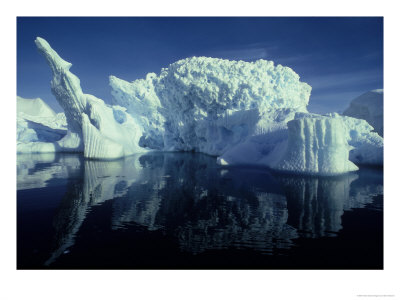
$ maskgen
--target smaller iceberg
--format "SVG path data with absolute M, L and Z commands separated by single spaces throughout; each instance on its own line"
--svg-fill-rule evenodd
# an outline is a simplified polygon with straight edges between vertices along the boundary
M 56 114 L 41 98 L 31 99 L 27 99 L 17 96 L 17 152 L 21 153 L 42 152 L 46 152 L 46 145 L 57 141 L 63 138 L 67 132 L 67 125 L 64 112 Z
M 357 164 L 383 166 L 383 138 L 378 135 L 368 123 L 364 120 L 343 116 L 333 113 L 325 115 L 287 111 L 275 116 L 270 122 L 266 122 L 267 118 L 261 118 L 255 128 L 243 142 L 230 149 L 217 158 L 217 162 L 222 165 L 259 165 L 286 172 L 302 173 L 322 175 L 335 175 L 352 171 L 358 170 Z
M 369 123 L 380 136 L 383 137 L 383 89 L 378 89 L 376 90 L 369 91 L 352 100 L 349 106 L 343 113 L 343 115 L 365 120 Z

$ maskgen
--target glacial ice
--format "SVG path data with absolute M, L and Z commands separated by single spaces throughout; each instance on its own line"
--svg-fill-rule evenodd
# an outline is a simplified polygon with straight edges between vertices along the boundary
M 64 138 L 56 142 L 46 145 L 54 151 L 77 152 L 83 152 L 85 157 L 89 158 L 104 159 L 111 159 L 125 156 L 140 152 L 147 151 L 138 145 L 138 141 L 142 134 L 142 129 L 132 117 L 126 113 L 124 107 L 106 105 L 103 100 L 99 99 L 92 95 L 84 94 L 80 86 L 80 79 L 73 74 L 69 70 L 72 65 L 68 62 L 62 59 L 50 46 L 44 39 L 38 37 L 35 41 L 37 47 L 46 59 L 53 73 L 53 78 L 51 82 L 52 91 L 61 106 L 64 110 L 68 126 L 68 131 Z
M 217 162 L 222 165 L 262 165 L 276 170 L 324 175 L 333 175 L 358 170 L 356 164 L 383 165 L 383 140 L 366 121 L 336 114 L 319 115 L 307 113 L 307 107 L 312 87 L 300 81 L 300 77 L 292 69 L 263 60 L 253 62 L 233 61 L 214 58 L 194 57 L 181 60 L 161 70 L 160 74 L 150 73 L 143 79 L 128 82 L 110 75 L 110 82 L 114 106 L 107 105 L 100 99 L 82 92 L 78 78 L 68 70 L 72 65 L 60 58 L 45 40 L 37 38 L 35 42 L 38 48 L 46 58 L 53 72 L 52 91 L 63 108 L 68 125 L 68 133 L 60 140 L 52 143 L 34 142 L 35 151 L 66 151 L 83 152 L 85 157 L 105 159 L 117 158 L 149 150 L 201 152 L 218 157 Z
M 365 120 L 370 124 L 379 135 L 383 137 L 383 89 L 378 89 L 376 90 L 369 91 L 352 100 L 349 106 L 343 113 L 343 115 Z
M 65 136 L 67 132 L 67 125 L 64 113 L 60 113 L 56 114 L 41 98 L 31 99 L 26 99 L 21 97 L 17 97 L 17 152 L 21 153 L 26 152 L 31 153 L 34 148 L 38 149 L 42 145 L 59 140 Z M 37 151 L 40 152 L 48 152 L 46 151 Z
M 236 145 L 219 157 L 217 161 L 222 165 L 262 165 L 274 169 L 283 171 L 325 175 L 333 175 L 357 170 L 359 168 L 354 164 L 373 165 L 383 165 L 383 139 L 376 132 L 372 132 L 373 128 L 364 120 L 343 116 L 333 113 L 322 116 L 317 114 L 305 113 L 293 113 L 287 114 L 283 122 L 278 123 L 265 134 L 252 133 L 244 143 Z
M 128 112 L 135 118 L 139 120 L 144 129 L 143 144 L 150 147 L 170 151 L 194 151 L 206 153 L 212 155 L 220 155 L 232 146 L 242 141 L 260 118 L 260 115 L 265 115 L 271 111 L 284 108 L 305 112 L 311 91 L 311 87 L 307 84 L 299 81 L 299 76 L 291 69 L 280 65 L 276 66 L 270 61 L 261 60 L 251 63 L 240 61 L 232 61 L 214 58 L 198 57 L 192 57 L 173 63 L 167 68 L 162 69 L 159 76 L 153 73 L 148 74 L 145 79 L 136 80 L 130 83 L 112 76 L 110 82 L 114 103 L 126 107 Z
M 329 114 L 342 119 L 346 128 L 346 137 L 350 146 L 353 148 L 349 153 L 349 159 L 356 164 L 369 165 L 383 166 L 383 139 L 378 133 L 373 131 L 374 128 L 365 120 L 344 116 L 340 116 L 337 114 Z
M 52 118 L 56 117 L 56 113 L 41 99 L 39 98 L 31 99 L 27 99 L 17 96 L 17 112 L 20 113 L 26 114 L 32 116 L 48 118 Z
M 162 70 L 159 76 L 153 73 L 148 74 L 146 78 L 128 82 L 110 75 L 110 82 L 114 103 L 125 107 L 135 119 L 139 119 L 145 131 L 141 141 L 143 145 L 151 148 L 170 151 L 194 151 L 216 156 L 220 165 L 261 165 L 280 170 L 325 175 L 332 175 L 357 170 L 356 163 L 381 165 L 383 161 L 383 139 L 370 132 L 372 128 L 366 122 L 333 114 L 322 116 L 307 113 L 307 106 L 311 90 L 310 86 L 300 81 L 298 75 L 288 67 L 274 66 L 273 62 L 262 60 L 253 63 L 231 61 L 212 58 L 194 57 L 179 61 Z M 300 130 L 294 130 L 299 122 L 306 126 Z M 307 118 L 303 121 L 292 121 L 288 127 L 288 122 L 295 119 Z
M 295 119 L 288 122 L 288 138 L 286 150 L 280 160 L 272 162 L 272 167 L 279 170 L 306 173 L 317 173 L 321 175 L 327 175 L 358 170 L 357 166 L 347 159 L 350 148 L 347 142 L 346 138 L 344 125 L 341 119 L 322 116 L 310 117 Z

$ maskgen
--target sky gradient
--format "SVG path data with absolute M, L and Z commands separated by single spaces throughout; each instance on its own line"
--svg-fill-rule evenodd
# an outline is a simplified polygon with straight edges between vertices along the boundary
M 17 22 L 17 95 L 27 98 L 40 97 L 58 112 L 61 110 L 50 90 L 51 71 L 45 60 L 38 52 L 33 40 L 38 36 L 47 40 L 55 51 L 64 59 L 72 63 L 71 72 L 80 78 L 83 91 L 96 96 L 110 103 L 111 95 L 108 80 L 110 74 L 128 81 L 143 78 L 149 72 L 159 73 L 161 69 L 180 59 L 193 56 L 206 56 L 237 60 L 253 61 L 259 59 L 271 60 L 278 64 L 290 67 L 300 75 L 300 80 L 313 86 L 308 111 L 322 113 L 334 111 L 342 111 L 352 99 L 369 90 L 383 88 L 383 17 L 356 17 L 352 18 L 338 17 L 316 18 L 272 17 L 258 18 L 226 17 L 216 18 L 182 17 L 172 18 L 168 17 L 150 18 L 143 17 L 127 18 L 114 18 L 80 17 L 64 18 L 18 17 Z

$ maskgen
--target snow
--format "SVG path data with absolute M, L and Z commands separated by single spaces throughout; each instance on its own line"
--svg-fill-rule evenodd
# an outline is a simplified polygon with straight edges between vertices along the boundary
M 383 89 L 378 89 L 376 90 L 369 91 L 352 100 L 349 107 L 343 112 L 343 115 L 365 120 L 370 124 L 379 135 L 383 137 Z
M 261 114 L 271 110 L 284 108 L 296 111 L 306 111 L 311 89 L 309 85 L 300 81 L 299 75 L 289 68 L 279 65 L 275 67 L 273 61 L 259 60 L 255 62 L 232 61 L 214 58 L 198 57 L 192 57 L 173 63 L 167 68 L 162 69 L 159 75 L 152 73 L 148 74 L 145 79 L 136 80 L 130 83 L 112 76 L 110 82 L 114 103 L 126 107 L 128 113 L 138 120 L 144 129 L 143 144 L 152 148 L 170 151 L 194 151 L 206 153 L 212 155 L 220 155 L 232 146 L 240 142 L 258 121 Z
M 37 38 L 35 42 L 39 50 L 47 60 L 53 73 L 52 91 L 65 113 L 68 131 L 61 140 L 51 142 L 31 137 L 27 138 L 30 143 L 26 144 L 27 151 L 44 152 L 58 151 L 83 152 L 86 158 L 112 159 L 150 150 L 201 152 L 218 157 L 217 162 L 222 165 L 259 165 L 282 171 L 324 175 L 335 175 L 359 169 L 355 164 L 383 165 L 383 140 L 366 121 L 336 114 L 319 115 L 307 113 L 307 107 L 312 87 L 300 81 L 300 77 L 291 68 L 275 65 L 272 61 L 260 60 L 254 62 L 232 61 L 214 58 L 194 57 L 178 61 L 161 70 L 160 74 L 150 73 L 143 79 L 128 82 L 110 75 L 110 82 L 113 98 L 113 106 L 108 105 L 102 100 L 82 92 L 79 79 L 68 70 L 72 65 L 61 58 L 44 39 Z M 47 111 L 43 104 L 37 111 Z
M 17 112 L 19 113 L 23 113 L 32 116 L 44 117 L 53 118 L 57 115 L 56 114 L 43 100 L 39 98 L 31 99 L 27 99 L 17 96 Z
M 349 154 L 349 159 L 357 164 L 368 165 L 374 165 L 383 166 L 383 138 L 376 132 L 374 132 L 374 129 L 367 121 L 355 118 L 343 116 L 340 116 L 346 126 L 348 135 L 347 136 L 348 142 L 353 148 Z
M 35 41 L 37 47 L 46 59 L 53 73 L 53 78 L 51 82 L 52 91 L 60 105 L 64 110 L 68 126 L 68 132 L 62 140 L 53 143 L 34 145 L 35 147 L 44 148 L 49 151 L 83 152 L 85 157 L 89 158 L 104 159 L 114 159 L 140 152 L 147 151 L 138 145 L 138 141 L 142 135 L 142 128 L 133 118 L 126 113 L 124 108 L 117 106 L 113 107 L 105 104 L 103 100 L 99 99 L 92 95 L 84 94 L 80 86 L 80 82 L 79 78 L 69 71 L 72 64 L 62 59 L 50 46 L 44 39 L 38 37 Z
M 27 99 L 17 96 L 17 152 L 53 152 L 53 147 L 46 144 L 59 140 L 65 136 L 67 131 L 65 115 L 62 113 L 56 114 L 41 98 L 31 99 Z

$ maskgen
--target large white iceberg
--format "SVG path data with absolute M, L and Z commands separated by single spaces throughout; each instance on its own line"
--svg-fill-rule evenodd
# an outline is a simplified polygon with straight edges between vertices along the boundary
M 323 116 L 307 113 L 307 106 L 311 90 L 310 86 L 299 81 L 299 76 L 291 69 L 262 60 L 251 63 L 210 58 L 196 57 L 179 61 L 162 70 L 159 75 L 149 73 L 146 78 L 129 82 L 110 76 L 110 82 L 114 103 L 128 108 L 127 112 L 140 121 L 145 131 L 141 141 L 147 147 L 169 151 L 196 151 L 218 156 L 218 163 L 225 165 L 261 165 L 280 170 L 325 175 L 332 175 L 357 170 L 356 163 L 381 165 L 383 161 L 383 141 L 365 121 L 333 114 Z
M 288 67 L 276 66 L 271 61 L 259 60 L 252 63 L 202 57 L 192 57 L 173 63 L 167 68 L 162 69 L 159 76 L 153 73 L 148 74 L 145 80 L 137 80 L 130 83 L 112 76 L 110 78 L 110 83 L 115 104 L 127 107 L 127 112 L 140 122 L 144 129 L 144 134 L 142 140 L 143 145 L 169 151 L 196 151 L 214 155 L 220 155 L 234 145 L 241 142 L 252 130 L 259 120 L 277 110 L 282 108 L 305 112 L 311 91 L 311 87 L 307 84 L 299 81 L 299 75 Z
M 379 89 L 375 90 L 369 91 L 356 98 L 352 100 L 349 106 L 343 113 L 343 115 L 365 120 L 370 124 L 379 135 L 383 137 L 383 89 Z
M 69 131 L 64 138 L 54 143 L 40 143 L 53 151 L 83 152 L 85 157 L 107 159 L 125 156 L 150 149 L 168 151 L 193 151 L 218 156 L 218 163 L 225 165 L 261 165 L 284 171 L 331 175 L 357 170 L 354 163 L 371 164 L 382 164 L 383 140 L 366 121 L 334 114 L 322 116 L 308 113 L 307 109 L 311 88 L 308 84 L 300 81 L 300 77 L 291 68 L 276 65 L 271 61 L 259 60 L 255 62 L 232 61 L 214 58 L 194 57 L 181 60 L 161 70 L 159 75 L 150 72 L 145 79 L 128 82 L 110 75 L 114 106 L 107 105 L 100 99 L 82 92 L 78 78 L 69 71 L 71 64 L 61 59 L 45 40 L 37 38 L 35 43 L 47 60 L 53 72 L 52 91 L 64 109 Z

